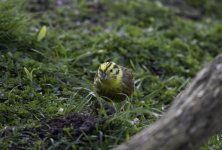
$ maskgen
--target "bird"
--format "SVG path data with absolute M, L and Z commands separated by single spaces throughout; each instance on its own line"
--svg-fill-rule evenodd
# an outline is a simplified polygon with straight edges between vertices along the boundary
M 115 63 L 113 62 L 103 62 L 99 67 L 94 79 L 94 84 L 96 93 L 103 99 L 107 101 L 120 102 L 125 100 L 126 98 L 131 96 L 134 91 L 134 79 L 133 74 L 131 70 Z

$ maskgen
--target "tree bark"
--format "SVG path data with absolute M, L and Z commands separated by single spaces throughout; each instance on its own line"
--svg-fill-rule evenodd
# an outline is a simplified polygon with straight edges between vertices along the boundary
M 149 127 L 143 130 L 134 136 L 128 142 L 121 145 L 116 148 L 118 150 L 183 150 L 196 149 L 212 135 L 218 132 L 222 129 L 222 54 L 220 54 L 208 65 L 201 71 L 198 74 L 191 84 L 183 92 L 183 93 L 176 97 L 175 101 L 165 115 L 155 123 Z

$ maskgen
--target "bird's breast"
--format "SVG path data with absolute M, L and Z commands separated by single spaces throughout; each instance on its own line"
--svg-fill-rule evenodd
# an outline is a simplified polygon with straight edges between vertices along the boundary
M 103 84 L 101 84 L 103 89 L 107 91 L 119 91 L 117 90 L 121 89 L 121 87 L 120 83 L 116 82 L 118 81 L 112 80 L 108 80 L 101 82 Z

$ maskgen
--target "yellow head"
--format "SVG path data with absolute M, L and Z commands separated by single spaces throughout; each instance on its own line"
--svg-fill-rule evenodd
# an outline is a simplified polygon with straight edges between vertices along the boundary
M 95 76 L 94 81 L 95 88 L 98 95 L 108 100 L 120 101 L 125 100 L 127 96 L 129 96 L 133 93 L 134 87 L 134 81 L 132 72 L 128 70 L 128 69 L 122 66 L 118 65 L 113 62 L 106 62 L 102 64 L 101 64 Z
M 122 76 L 122 71 L 120 67 L 121 66 L 119 66 L 113 62 L 104 62 L 106 63 L 101 64 L 98 70 L 98 76 L 101 82 L 108 83 L 108 82 L 111 83 L 115 84 L 115 82 L 119 82 L 117 81 L 121 80 Z

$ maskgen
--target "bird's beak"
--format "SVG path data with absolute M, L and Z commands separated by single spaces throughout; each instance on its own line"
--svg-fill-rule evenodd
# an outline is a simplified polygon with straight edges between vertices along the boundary
M 105 73 L 103 71 L 101 76 L 103 80 L 104 80 L 108 79 L 108 75 Z

